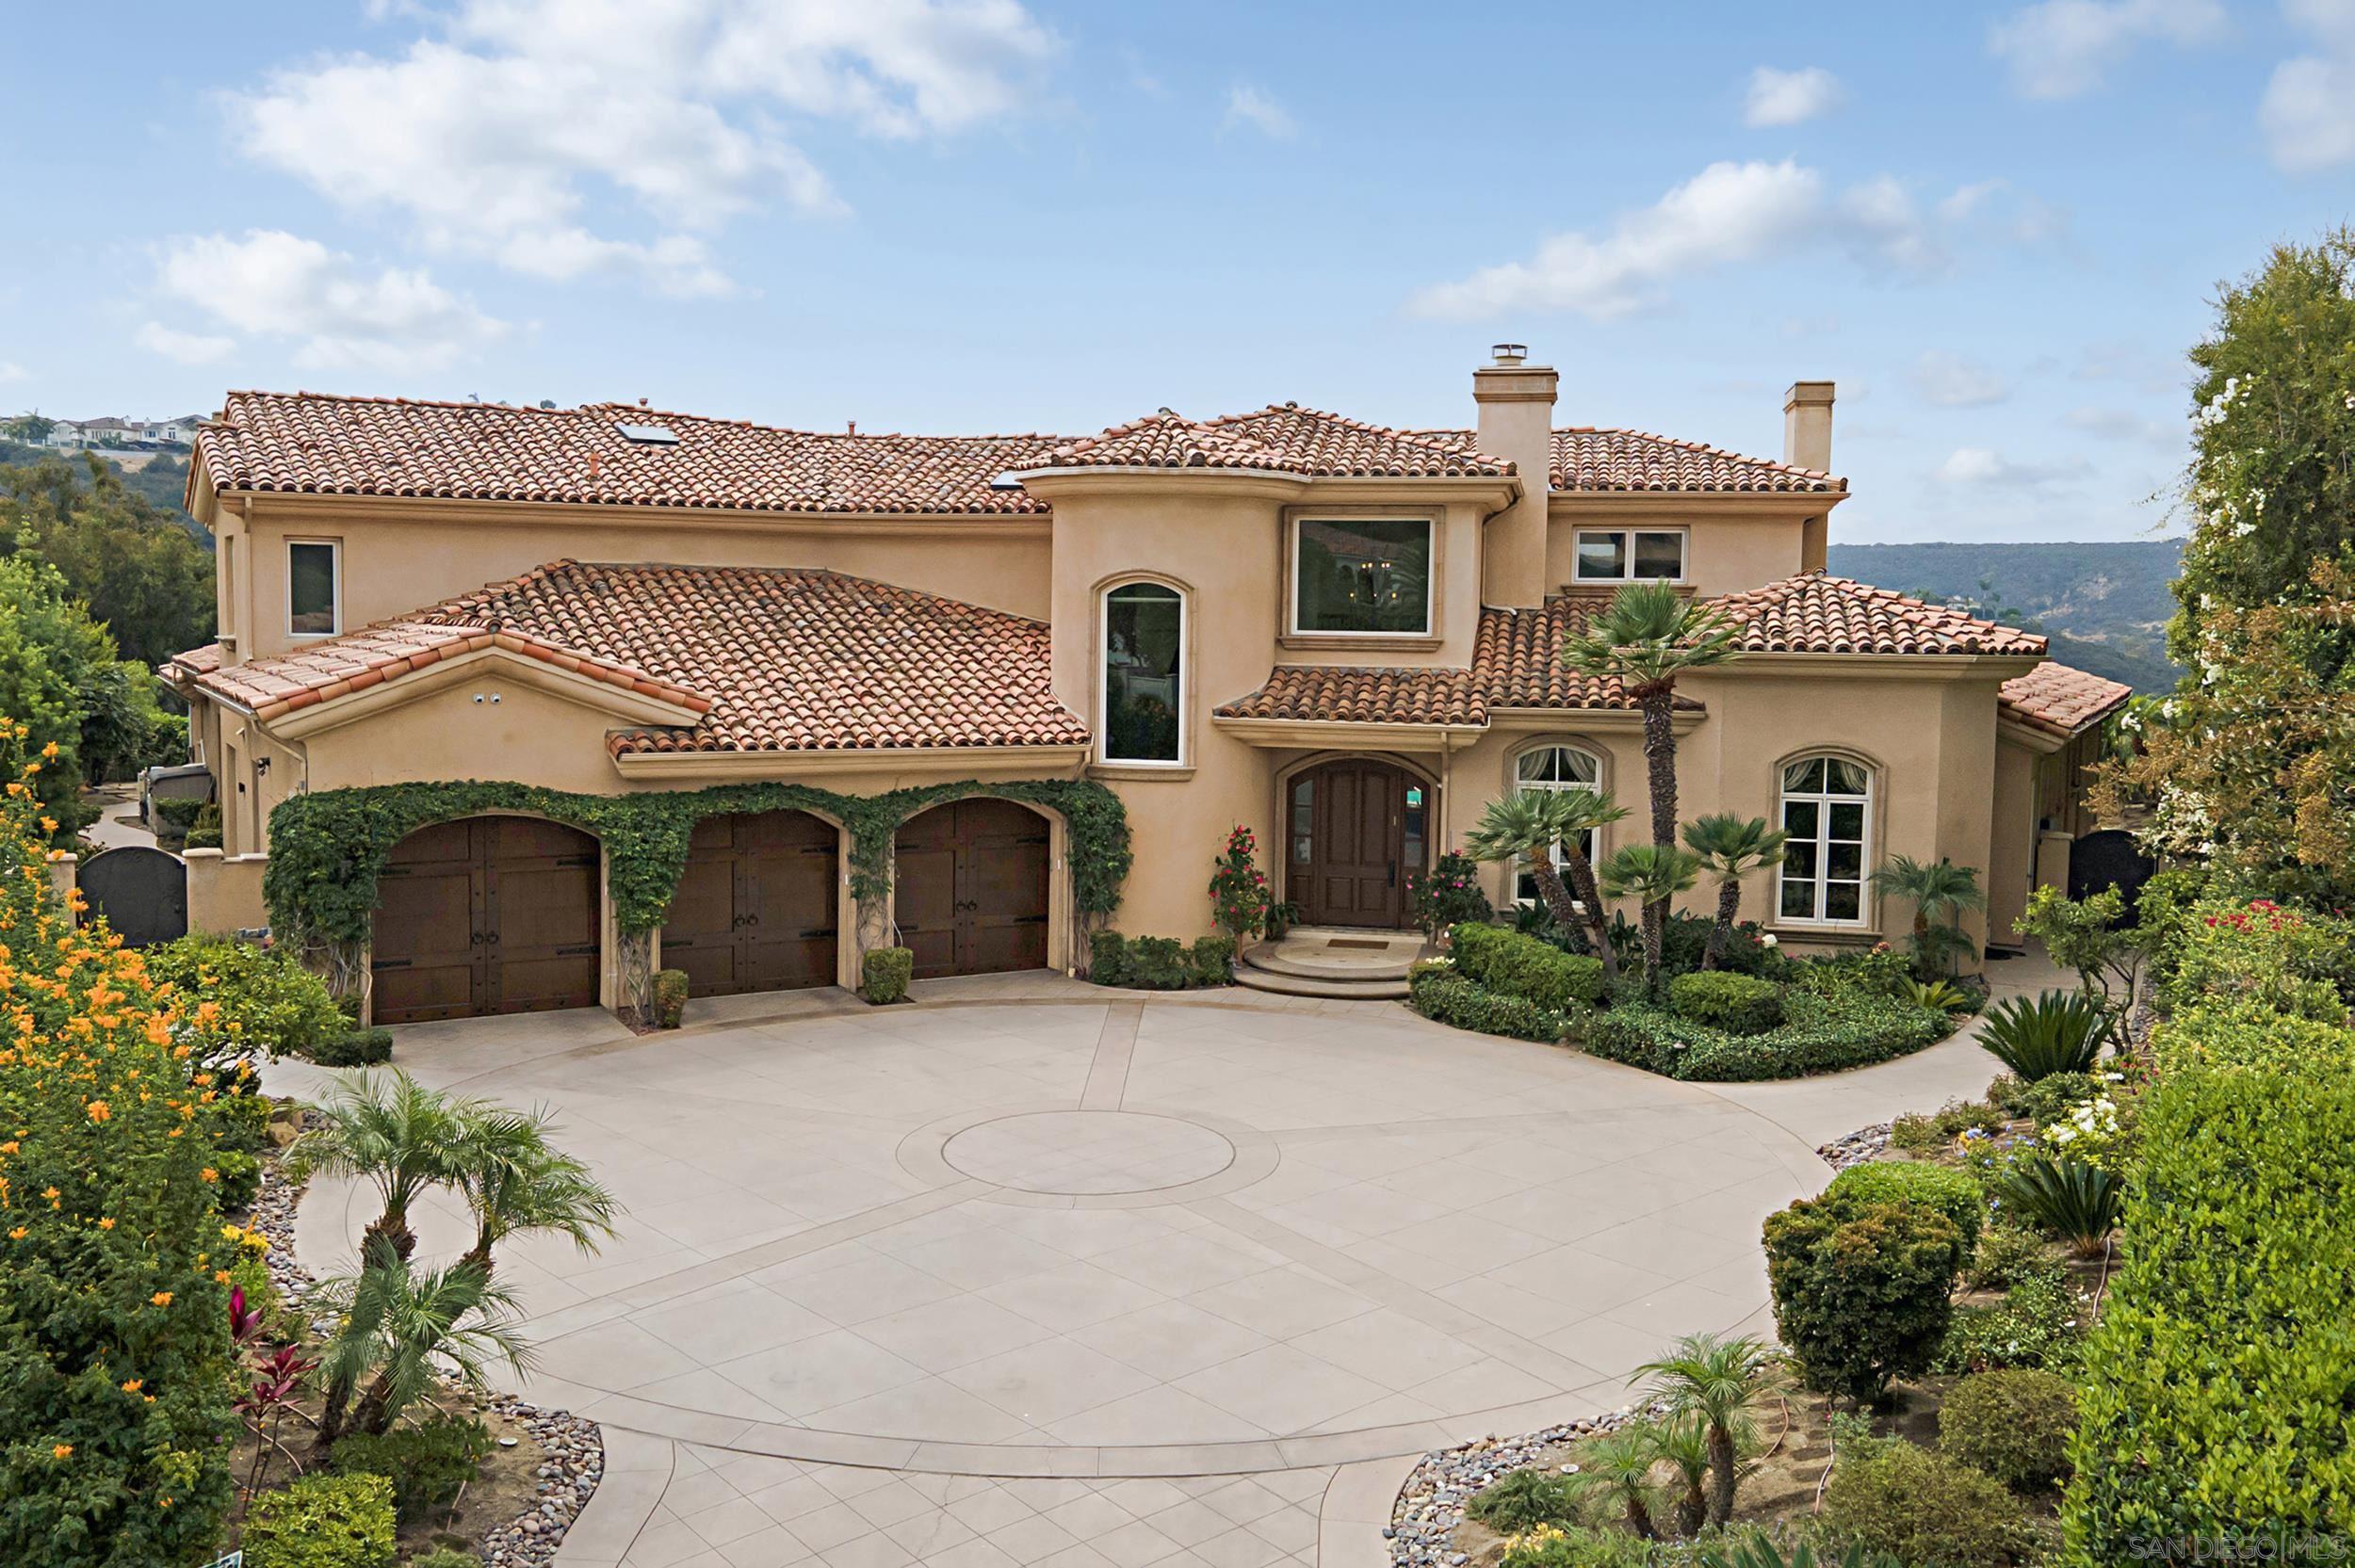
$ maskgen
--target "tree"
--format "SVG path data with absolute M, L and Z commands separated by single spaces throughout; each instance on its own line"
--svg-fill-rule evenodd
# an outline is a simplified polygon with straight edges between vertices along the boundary
M 0 465 L 0 553 L 35 554 L 58 568 L 70 597 L 84 601 L 90 615 L 112 632 L 122 658 L 147 670 L 214 637 L 215 599 L 213 558 L 170 510 L 138 493 L 103 460 L 87 453 L 75 460 L 53 455 L 24 465 Z
M 447 1368 L 463 1387 L 480 1388 L 488 1363 L 502 1362 L 520 1374 L 528 1370 L 532 1356 L 512 1324 L 520 1314 L 512 1296 L 469 1261 L 440 1270 L 419 1269 L 398 1255 L 389 1237 L 373 1235 L 359 1276 L 326 1283 L 326 1299 L 343 1313 L 343 1319 L 321 1362 L 328 1396 L 319 1425 L 318 1447 L 329 1447 L 348 1430 L 380 1435 L 425 1391 L 440 1369 Z
M 45 442 L 55 428 L 57 422 L 32 412 L 15 417 L 0 426 L 0 429 L 14 440 L 36 445 Z
M 1651 1472 L 1660 1456 L 1657 1440 L 1647 1425 L 1624 1427 L 1586 1440 L 1576 1470 L 1561 1477 L 1565 1493 L 1574 1497 L 1592 1497 L 1605 1505 L 1616 1505 L 1630 1528 L 1642 1540 L 1658 1540 L 1659 1532 L 1651 1512 L 1652 1492 Z
M 1565 641 L 1564 663 L 1579 673 L 1617 683 L 1642 712 L 1654 845 L 1665 849 L 1675 845 L 1677 825 L 1676 744 L 1672 723 L 1676 686 L 1680 677 L 1694 671 L 1722 665 L 1741 656 L 1735 639 L 1740 628 L 1717 608 L 1687 599 L 1665 583 L 1637 583 L 1621 587 L 1608 606 Z
M 1957 865 L 1947 857 L 1927 864 L 1899 854 L 1873 872 L 1869 880 L 1877 892 L 1911 900 L 1914 907 L 1911 942 L 1916 978 L 1925 980 L 1953 975 L 1961 956 L 1975 956 L 1976 948 L 1959 924 L 1964 911 L 1986 908 L 1985 893 L 1978 887 L 1976 869 Z
M 375 1187 L 383 1201 L 382 1211 L 363 1235 L 361 1252 L 365 1261 L 380 1238 L 390 1245 L 395 1258 L 407 1260 L 416 1241 L 408 1222 L 409 1210 L 424 1192 L 434 1186 L 458 1185 L 472 1160 L 471 1138 L 490 1113 L 480 1101 L 452 1100 L 397 1069 L 385 1075 L 363 1074 L 354 1081 L 339 1084 L 319 1108 L 326 1123 L 304 1134 L 288 1149 L 291 1172 L 299 1181 L 313 1173 L 357 1177 Z
M 1696 885 L 1700 866 L 1699 857 L 1683 849 L 1650 844 L 1623 846 L 1600 870 L 1601 891 L 1612 897 L 1633 897 L 1641 902 L 1641 928 L 1646 994 L 1655 999 L 1660 995 L 1666 912 L 1670 899 Z
M 475 1217 L 477 1239 L 463 1260 L 476 1265 L 487 1280 L 495 1269 L 494 1245 L 512 1236 L 550 1232 L 569 1237 L 584 1255 L 594 1255 L 599 1238 L 613 1237 L 618 1205 L 611 1194 L 593 1178 L 586 1164 L 551 1147 L 546 1139 L 554 1124 L 544 1108 L 527 1112 L 487 1107 L 476 1112 L 463 1137 L 459 1185 Z
M 1650 1380 L 1646 1392 L 1653 1399 L 1667 1402 L 1673 1414 L 1696 1423 L 1704 1434 L 1711 1481 L 1707 1506 L 1707 1523 L 1722 1526 L 1730 1521 L 1739 1482 L 1741 1453 L 1752 1437 L 1747 1407 L 1774 1385 L 1780 1369 L 1777 1354 L 1762 1341 L 1746 1335 L 1728 1339 L 1706 1334 L 1682 1337 L 1669 1355 L 1638 1367 L 1634 1376 Z
M 1617 968 L 1596 872 L 1584 852 L 1584 835 L 1629 815 L 1606 796 L 1585 788 L 1562 790 L 1519 790 L 1490 802 L 1466 840 L 1466 851 L 1477 859 L 1527 866 L 1537 885 L 1539 896 L 1564 932 L 1585 929 L 1609 980 L 1616 976 Z M 1558 850 L 1571 876 L 1567 886 L 1553 857 Z
M 1782 864 L 1788 832 L 1768 827 L 1763 818 L 1741 818 L 1730 814 L 1713 814 L 1683 826 L 1684 842 L 1719 883 L 1718 910 L 1707 942 L 1702 967 L 1713 970 L 1718 968 L 1739 912 L 1743 876 Z

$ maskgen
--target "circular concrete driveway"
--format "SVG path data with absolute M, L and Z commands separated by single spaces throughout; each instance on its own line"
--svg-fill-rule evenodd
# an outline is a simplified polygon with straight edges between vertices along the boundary
M 834 1010 L 637 1039 L 591 1014 L 430 1026 L 407 1033 L 398 1059 L 424 1078 L 513 1103 L 543 1103 L 627 1209 L 621 1236 L 592 1258 L 544 1239 L 519 1245 L 499 1269 L 528 1305 L 540 1366 L 528 1392 L 620 1427 L 755 1453 L 901 1469 L 1069 1476 L 1241 1472 L 1395 1454 L 1623 1400 L 1628 1372 L 1683 1333 L 1762 1327 L 1765 1294 L 1757 1237 L 1763 1215 L 1821 1185 L 1826 1170 L 1800 1140 L 1730 1099 L 1561 1050 L 1446 1030 L 1389 1006 L 1307 1012 L 1220 1002 L 1113 1000 L 1077 987 L 1069 999 Z M 365 1198 L 325 1185 L 304 1204 L 304 1261 L 331 1268 L 368 1216 Z M 463 1217 L 441 1200 L 418 1222 L 428 1253 L 463 1248 Z

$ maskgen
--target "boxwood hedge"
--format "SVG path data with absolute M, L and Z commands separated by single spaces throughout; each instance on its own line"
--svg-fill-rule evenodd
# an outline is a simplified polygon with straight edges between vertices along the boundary
M 1591 1054 L 1680 1079 L 1701 1081 L 1753 1081 L 1791 1077 L 1878 1062 L 1912 1053 L 1944 1037 L 1955 1025 L 1944 1013 L 1901 999 L 1856 989 L 1821 996 L 1794 987 L 1784 997 L 1785 1022 L 1764 1032 L 1744 1036 L 1682 1018 L 1665 1010 L 1640 1002 L 1625 1001 L 1596 1016 L 1586 1026 L 1583 1045 Z
M 1548 1043 L 1559 1041 L 1567 1024 L 1564 1014 L 1525 998 L 1490 990 L 1447 963 L 1420 965 L 1409 977 L 1411 1006 L 1423 1016 L 1457 1028 Z
M 1594 1006 L 1603 994 L 1601 961 L 1589 955 L 1567 953 L 1545 941 L 1501 926 L 1463 923 L 1451 929 L 1451 946 L 1457 968 L 1466 977 L 1493 992 L 1528 1000 L 1540 1008 L 1558 1010 L 1573 1006 Z

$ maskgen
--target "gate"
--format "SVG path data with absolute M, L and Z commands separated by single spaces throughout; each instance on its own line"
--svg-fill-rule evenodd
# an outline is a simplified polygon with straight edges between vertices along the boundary
M 78 866 L 77 884 L 87 899 L 87 919 L 105 918 L 128 946 L 142 946 L 173 940 L 187 933 L 187 866 L 179 857 L 148 846 L 122 846 L 105 850 Z
M 2132 832 L 2113 828 L 2077 837 L 2071 844 L 2068 893 L 2072 901 L 2098 894 L 2116 884 L 2125 898 L 2124 919 L 2130 924 L 2136 917 L 2139 891 L 2156 871 L 2156 862 L 2136 845 Z

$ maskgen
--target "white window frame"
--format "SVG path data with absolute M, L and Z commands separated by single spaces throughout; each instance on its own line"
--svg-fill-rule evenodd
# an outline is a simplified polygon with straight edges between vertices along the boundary
M 1588 789 L 1599 795 L 1602 794 L 1605 759 L 1601 753 L 1583 745 L 1566 741 L 1550 741 L 1522 747 L 1511 756 L 1512 783 L 1515 793 L 1525 791 L 1558 792 L 1580 788 Z M 1584 756 L 1594 765 L 1594 781 L 1524 781 L 1519 774 L 1522 760 L 1540 752 L 1566 751 Z M 1524 896 L 1520 890 L 1522 879 L 1533 874 L 1518 864 L 1512 869 L 1514 903 L 1528 906 L 1539 901 L 1534 894 Z M 1600 844 L 1600 830 L 1590 830 L 1585 835 L 1584 854 L 1592 865 Z M 1550 857 L 1558 869 L 1567 864 L 1558 843 L 1551 848 Z
M 1869 929 L 1873 921 L 1871 868 L 1879 769 L 1860 758 L 1827 751 L 1797 753 L 1777 764 L 1777 813 L 1774 826 L 1784 827 L 1787 804 L 1792 800 L 1811 801 L 1817 805 L 1817 827 L 1814 841 L 1816 875 L 1810 880 L 1814 887 L 1813 913 L 1804 916 L 1782 913 L 1788 860 L 1777 865 L 1772 921 L 1778 926 L 1844 929 Z M 1860 797 L 1828 792 L 1829 771 L 1827 768 L 1827 793 L 1792 792 L 1782 783 L 1790 768 L 1819 759 L 1861 768 L 1865 776 L 1859 845 L 1858 914 L 1853 918 L 1834 918 L 1825 913 L 1832 879 L 1827 878 L 1830 804 L 1857 802 Z
M 1629 526 L 1616 527 L 1581 527 L 1573 530 L 1571 583 L 1616 583 L 1664 581 L 1681 586 L 1690 577 L 1690 529 L 1679 526 Z M 1665 578 L 1635 575 L 1635 537 L 1639 534 L 1672 536 L 1679 540 L 1679 570 L 1676 575 Z M 1588 576 L 1582 574 L 1579 546 L 1585 539 L 1616 536 L 1623 540 L 1622 556 L 1625 565 L 1617 576 Z
M 1098 711 L 1095 750 L 1097 762 L 1108 767 L 1168 769 L 1191 768 L 1190 728 L 1186 705 L 1188 669 L 1191 662 L 1191 592 L 1176 585 L 1152 577 L 1131 577 L 1105 585 L 1098 592 L 1098 634 L 1096 679 Z M 1173 706 L 1178 721 L 1178 757 L 1173 759 L 1118 757 L 1110 752 L 1111 709 L 1109 685 L 1109 661 L 1111 650 L 1110 604 L 1113 594 L 1120 590 L 1142 586 L 1161 589 L 1175 595 L 1178 606 L 1178 643 Z
M 1302 639 L 1432 640 L 1437 635 L 1439 523 L 1435 517 L 1385 515 L 1375 512 L 1358 514 L 1337 512 L 1298 516 L 1292 520 L 1289 543 L 1288 602 L 1285 611 L 1286 637 Z M 1299 623 L 1299 598 L 1303 578 L 1299 555 L 1306 525 L 1316 523 L 1340 525 L 1419 521 L 1426 529 L 1425 596 L 1421 629 L 1411 630 L 1365 630 L 1305 629 Z
M 340 635 L 344 619 L 342 607 L 341 540 L 308 538 L 288 538 L 285 542 L 285 603 L 287 633 L 290 638 L 300 639 L 317 639 Z M 331 573 L 333 626 L 326 632 L 297 631 L 293 624 L 296 615 L 293 594 L 295 576 L 293 566 L 293 550 L 299 546 L 325 547 L 331 551 Z

